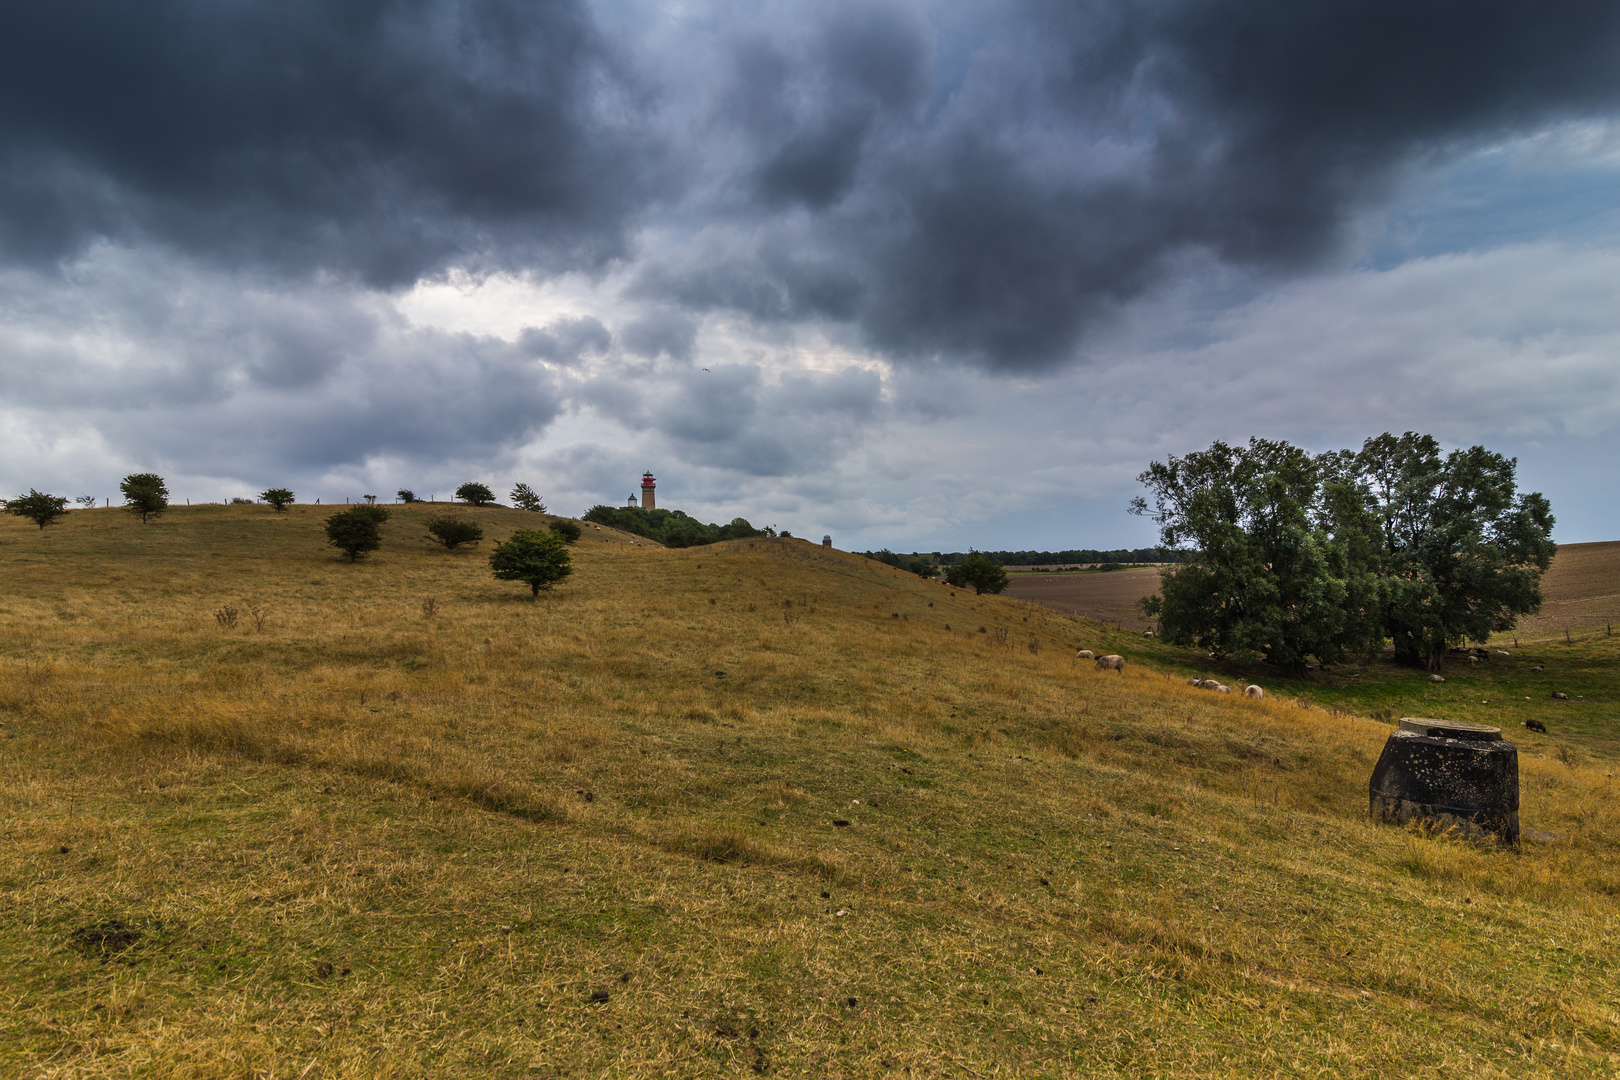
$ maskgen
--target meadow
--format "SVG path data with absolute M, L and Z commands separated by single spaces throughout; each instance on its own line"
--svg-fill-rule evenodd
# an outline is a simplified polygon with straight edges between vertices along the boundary
M 486 550 L 446 553 L 423 538 L 430 507 L 395 507 L 379 553 L 352 566 L 322 543 L 323 508 L 189 507 L 144 525 L 117 510 L 78 511 L 46 531 L 9 519 L 0 534 L 0 1074 L 43 1077 L 160 1076 L 1529 1076 L 1612 1075 L 1620 1066 L 1613 718 L 1614 638 L 1528 647 L 1515 657 L 1590 686 L 1583 719 L 1522 745 L 1523 822 L 1537 837 L 1510 851 L 1369 823 L 1366 778 L 1392 725 L 1314 685 L 1277 684 L 1264 702 L 1189 688 L 1184 658 L 1153 641 L 1008 597 L 979 597 L 841 553 L 781 538 L 666 551 L 591 528 L 575 547 L 576 574 L 540 599 L 488 575 Z M 540 516 L 492 507 L 472 512 L 493 539 Z M 1077 647 L 1125 653 L 1123 676 L 1074 661 Z

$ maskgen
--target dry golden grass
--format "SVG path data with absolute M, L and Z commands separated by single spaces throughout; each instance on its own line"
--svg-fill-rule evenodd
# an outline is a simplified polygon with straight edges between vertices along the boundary
M 1616 814 L 1608 756 L 1526 757 L 1523 819 L 1558 838 L 1503 852 L 1368 824 L 1365 782 L 1388 726 L 1283 700 L 1220 698 L 1132 664 L 1121 677 L 1071 660 L 1075 646 L 1131 653 L 1139 639 L 1008 599 L 974 597 L 793 540 L 664 552 L 593 531 L 577 548 L 578 573 L 539 602 L 488 575 L 483 553 L 449 554 L 417 539 L 427 508 L 398 509 L 377 557 L 351 567 L 321 547 L 318 509 L 209 508 L 177 511 L 147 527 L 113 511 L 79 512 L 48 532 L 0 524 L 0 1074 L 36 1076 L 1225 1076 L 1606 1075 L 1616 1068 Z M 494 539 L 534 516 L 491 509 L 480 514 Z

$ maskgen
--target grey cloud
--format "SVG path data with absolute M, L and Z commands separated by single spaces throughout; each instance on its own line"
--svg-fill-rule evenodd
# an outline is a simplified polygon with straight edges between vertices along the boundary
M 624 348 L 631 353 L 650 359 L 666 356 L 679 361 L 691 360 L 696 341 L 698 326 L 697 320 L 682 311 L 654 310 L 633 319 L 621 329 L 620 335 Z
M 323 268 L 391 287 L 447 264 L 557 268 L 599 264 L 623 250 L 621 226 L 648 195 L 649 164 L 658 156 L 657 135 L 640 122 L 645 97 L 575 0 L 263 0 L 215 5 L 159 0 L 134 6 L 110 0 L 66 0 L 0 7 L 0 249 L 7 258 L 46 262 L 72 257 L 97 237 L 164 244 L 232 264 L 266 264 L 296 275 Z
M 429 462 L 496 455 L 544 430 L 563 408 L 564 388 L 524 350 L 501 339 L 412 326 L 366 291 L 312 288 L 268 292 L 251 279 L 223 279 L 180 262 L 137 262 L 126 252 L 107 250 L 73 268 L 70 276 L 87 291 L 51 276 L 12 271 L 3 278 L 7 300 L 0 308 L 0 387 L 10 408 L 45 412 L 69 410 L 79 421 L 91 420 L 104 440 L 131 456 L 154 456 L 227 475 L 258 478 L 286 469 L 307 476 L 381 457 Z
M 517 345 L 525 354 L 567 365 L 577 364 L 586 354 L 604 354 L 612 345 L 612 335 L 598 319 L 587 316 L 565 317 L 550 322 L 544 329 L 529 327 L 520 332 Z

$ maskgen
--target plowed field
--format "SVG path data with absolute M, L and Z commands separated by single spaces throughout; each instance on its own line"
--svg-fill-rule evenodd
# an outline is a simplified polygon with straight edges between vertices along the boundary
M 1544 604 L 1540 613 L 1520 620 L 1518 630 L 1520 638 L 1559 635 L 1566 629 L 1578 633 L 1620 623 L 1620 541 L 1562 545 L 1543 581 Z M 1006 594 L 1059 611 L 1143 631 L 1152 625 L 1137 613 L 1136 602 L 1157 590 L 1160 571 L 1154 566 L 1104 573 L 1054 574 L 1013 574 Z
M 1033 602 L 1057 611 L 1119 625 L 1127 629 L 1144 630 L 1151 627 L 1151 622 L 1140 617 L 1136 605 L 1140 599 L 1157 591 L 1160 571 L 1157 567 L 1142 567 L 1105 573 L 1052 574 L 1012 574 L 1007 595 Z
M 1560 634 L 1566 629 L 1578 632 L 1620 623 L 1620 541 L 1561 545 L 1542 583 L 1544 600 L 1540 614 L 1519 620 L 1520 637 Z

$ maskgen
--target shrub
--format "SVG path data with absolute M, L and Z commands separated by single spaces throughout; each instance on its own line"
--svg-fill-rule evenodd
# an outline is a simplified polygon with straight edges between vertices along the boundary
M 401 488 L 396 493 L 396 498 L 400 501 L 408 504 L 420 501 L 412 489 L 405 489 Z
M 427 528 L 431 539 L 442 545 L 448 550 L 453 550 L 463 545 L 475 545 L 483 539 L 483 530 L 479 524 L 454 515 L 447 514 L 428 519 Z
M 567 543 L 577 542 L 582 537 L 582 528 L 579 523 L 570 519 L 558 519 L 550 523 L 550 531 L 561 537 Z
M 342 550 L 353 562 L 363 555 L 380 547 L 380 524 L 387 520 L 388 512 L 380 507 L 360 506 L 331 515 L 324 523 L 329 545 Z
M 495 496 L 491 489 L 486 485 L 475 482 L 462 483 L 456 490 L 455 498 L 475 506 L 483 506 L 494 502 Z
M 284 488 L 270 488 L 260 493 L 260 499 L 271 506 L 278 512 L 283 512 L 287 506 L 292 504 L 294 500 L 294 494 L 291 490 Z
M 959 587 L 972 587 L 977 594 L 998 594 L 1007 588 L 1008 577 L 1003 565 L 970 548 L 969 553 L 957 564 L 947 569 L 946 579 L 949 584 Z
M 144 525 L 150 517 L 161 515 L 168 507 L 169 492 L 162 477 L 154 473 L 140 473 L 127 475 L 120 484 L 120 490 L 125 498 L 125 508 L 132 513 L 138 514 Z
M 497 544 L 490 556 L 490 568 L 497 579 L 523 582 L 530 585 L 535 597 L 543 587 L 547 589 L 573 572 L 570 554 L 563 539 L 557 533 L 518 528 L 505 542 Z
M 84 508 L 94 508 L 98 501 L 95 495 L 82 495 L 75 498 L 74 502 Z
M 546 507 L 540 496 L 527 484 L 520 482 L 515 485 L 509 496 L 514 506 L 522 510 L 542 513 L 546 511 Z
M 14 499 L 5 501 L 3 505 L 6 512 L 29 519 L 35 522 L 41 530 L 65 514 L 68 499 L 39 492 L 31 488 L 27 495 L 20 495 Z
M 229 501 L 231 505 L 252 505 L 254 500 L 247 498 L 237 496 L 239 497 L 231 497 Z

